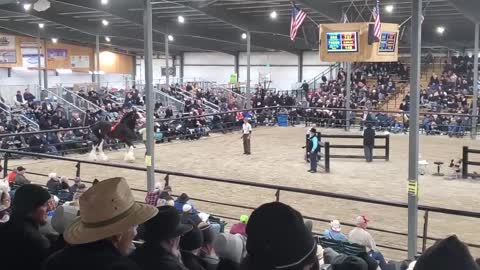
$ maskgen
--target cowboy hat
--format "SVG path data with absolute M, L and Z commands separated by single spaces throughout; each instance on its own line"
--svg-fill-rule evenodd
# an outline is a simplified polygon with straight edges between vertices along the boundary
M 223 259 L 227 259 L 232 261 L 236 263 L 240 263 L 245 255 L 245 251 L 244 238 L 239 234 L 235 234 L 220 233 L 216 238 L 213 244 L 215 250 L 218 256 Z
M 89 189 L 79 198 L 79 203 L 81 211 L 80 216 L 71 225 L 67 227 L 64 233 L 64 237 L 65 241 L 71 244 L 84 244 L 98 241 L 126 231 L 132 226 L 141 224 L 153 217 L 158 211 L 155 207 L 148 205 L 136 203 L 132 193 L 125 179 L 120 177 L 103 180 Z
M 166 240 L 181 236 L 192 230 L 194 226 L 187 224 L 182 224 L 181 221 L 180 215 L 174 207 L 170 206 L 163 206 L 156 208 L 159 210 L 154 217 L 145 223 L 145 242 L 154 242 Z

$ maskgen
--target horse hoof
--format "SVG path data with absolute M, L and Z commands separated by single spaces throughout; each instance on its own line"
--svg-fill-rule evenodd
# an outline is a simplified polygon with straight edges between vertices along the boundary
M 100 160 L 103 161 L 108 161 L 109 160 L 108 156 L 106 156 L 103 152 L 99 154 Z

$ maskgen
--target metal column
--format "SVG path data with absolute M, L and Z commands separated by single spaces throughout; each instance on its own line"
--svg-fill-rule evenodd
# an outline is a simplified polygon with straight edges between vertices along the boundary
M 351 91 L 351 65 L 350 61 L 345 63 L 346 67 L 346 82 L 345 86 L 346 92 L 345 102 L 346 114 L 346 123 L 345 130 L 347 130 L 347 132 L 350 128 L 350 113 Z
M 38 86 L 40 90 L 42 87 L 42 78 L 41 61 L 41 36 L 40 38 L 41 31 L 40 33 L 41 29 L 39 28 L 38 27 L 37 45 L 37 52 L 38 70 Z
M 166 82 L 167 88 L 168 88 L 170 84 L 169 81 L 169 46 L 168 33 L 166 33 L 165 36 L 165 67 L 166 65 L 165 72 Z
M 180 54 L 180 66 L 179 71 L 180 75 L 179 73 L 180 84 L 182 85 L 184 80 L 184 66 L 185 64 L 184 60 L 185 54 L 186 53 L 182 52 Z
M 44 81 L 43 79 L 44 87 L 43 85 L 44 89 L 48 89 L 48 69 L 47 71 L 46 66 L 43 72 L 44 73 L 43 77 Z
M 302 82 L 303 80 L 303 52 L 300 52 L 298 56 L 298 82 Z
M 247 31 L 247 75 L 246 73 L 247 79 L 246 89 L 247 105 L 247 109 L 251 109 L 251 101 L 250 82 L 250 69 L 251 65 L 250 61 L 251 53 L 251 36 L 250 31 Z
M 145 163 L 147 168 L 147 191 L 154 191 L 155 179 L 154 162 L 155 158 L 154 147 L 154 109 L 153 80 L 153 68 L 152 59 L 153 55 L 152 22 L 152 11 L 151 0 L 144 0 L 144 47 L 145 79 L 145 87 L 144 87 L 146 99 L 146 130 L 147 134 Z
M 239 77 L 240 64 L 239 60 L 240 58 L 240 52 L 237 52 L 234 56 L 234 73 L 238 74 L 237 75 L 237 80 L 240 76 Z
M 97 88 L 100 89 L 100 51 L 100 43 L 99 39 L 100 39 L 99 35 L 96 35 L 96 49 L 95 54 L 96 60 L 95 71 L 96 73 L 94 77 L 97 84 Z
M 476 139 L 478 117 L 477 119 L 478 113 L 478 65 L 479 43 L 479 38 L 480 32 L 479 34 L 480 29 L 479 28 L 480 24 L 476 22 L 475 26 L 475 30 L 474 39 L 475 37 L 474 46 L 474 52 L 473 54 L 474 60 L 473 75 L 474 73 L 473 82 L 473 104 L 472 108 L 473 114 L 472 123 L 471 138 Z
M 413 260 L 417 253 L 417 237 L 418 233 L 417 229 L 418 217 L 418 171 L 419 149 L 419 104 L 420 82 L 421 47 L 422 1 L 412 0 L 412 20 L 411 57 L 411 66 L 410 83 L 411 87 L 410 96 L 410 114 L 409 137 L 409 153 L 408 176 L 409 185 L 408 200 L 408 258 Z

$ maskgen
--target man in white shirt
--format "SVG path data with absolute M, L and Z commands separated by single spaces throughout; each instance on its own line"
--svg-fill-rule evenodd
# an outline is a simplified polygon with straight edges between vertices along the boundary
M 244 122 L 242 126 L 242 133 L 243 143 L 244 153 L 245 155 L 249 155 L 251 154 L 250 143 L 251 135 L 252 131 L 252 127 L 247 118 L 244 118 Z
M 380 268 L 384 269 L 382 268 L 387 264 L 381 252 L 377 248 L 374 239 L 366 229 L 369 221 L 365 216 L 361 215 L 356 218 L 356 227 L 350 231 L 348 236 L 348 240 L 352 243 L 358 244 L 366 247 L 367 253 L 379 263 Z

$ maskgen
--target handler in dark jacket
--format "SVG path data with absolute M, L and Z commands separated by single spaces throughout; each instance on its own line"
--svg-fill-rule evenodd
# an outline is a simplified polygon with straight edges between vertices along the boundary
M 132 254 L 131 258 L 144 270 L 154 270 L 158 269 L 165 270 L 187 270 L 182 261 L 179 248 L 180 237 L 193 229 L 192 225 L 181 224 L 179 214 L 175 208 L 170 206 L 163 206 L 158 208 L 158 214 L 153 218 L 145 223 L 145 244 L 140 247 Z
M 136 235 L 136 226 L 151 218 L 157 213 L 157 209 L 152 206 L 136 202 L 130 189 L 124 178 L 114 178 L 101 181 L 89 189 L 79 198 L 80 210 L 80 217 L 67 227 L 63 234 L 64 239 L 70 246 L 56 253 L 49 258 L 44 266 L 45 270 L 98 270 L 102 269 L 115 270 L 139 270 L 138 266 L 127 257 L 133 249 L 132 241 Z
M 48 202 L 51 197 L 47 190 L 38 185 L 26 184 L 17 189 L 12 205 L 12 213 L 9 221 L 0 226 L 0 256 L 2 259 L 2 269 L 41 269 L 41 265 L 47 257 L 50 245 L 49 241 L 39 232 L 39 226 L 46 224 L 48 215 Z
M 375 137 L 376 135 L 375 130 L 372 129 L 372 125 L 367 123 L 367 127 L 364 131 L 363 136 L 363 142 L 365 157 L 367 162 L 372 162 L 373 158 L 373 150 L 375 142 Z

